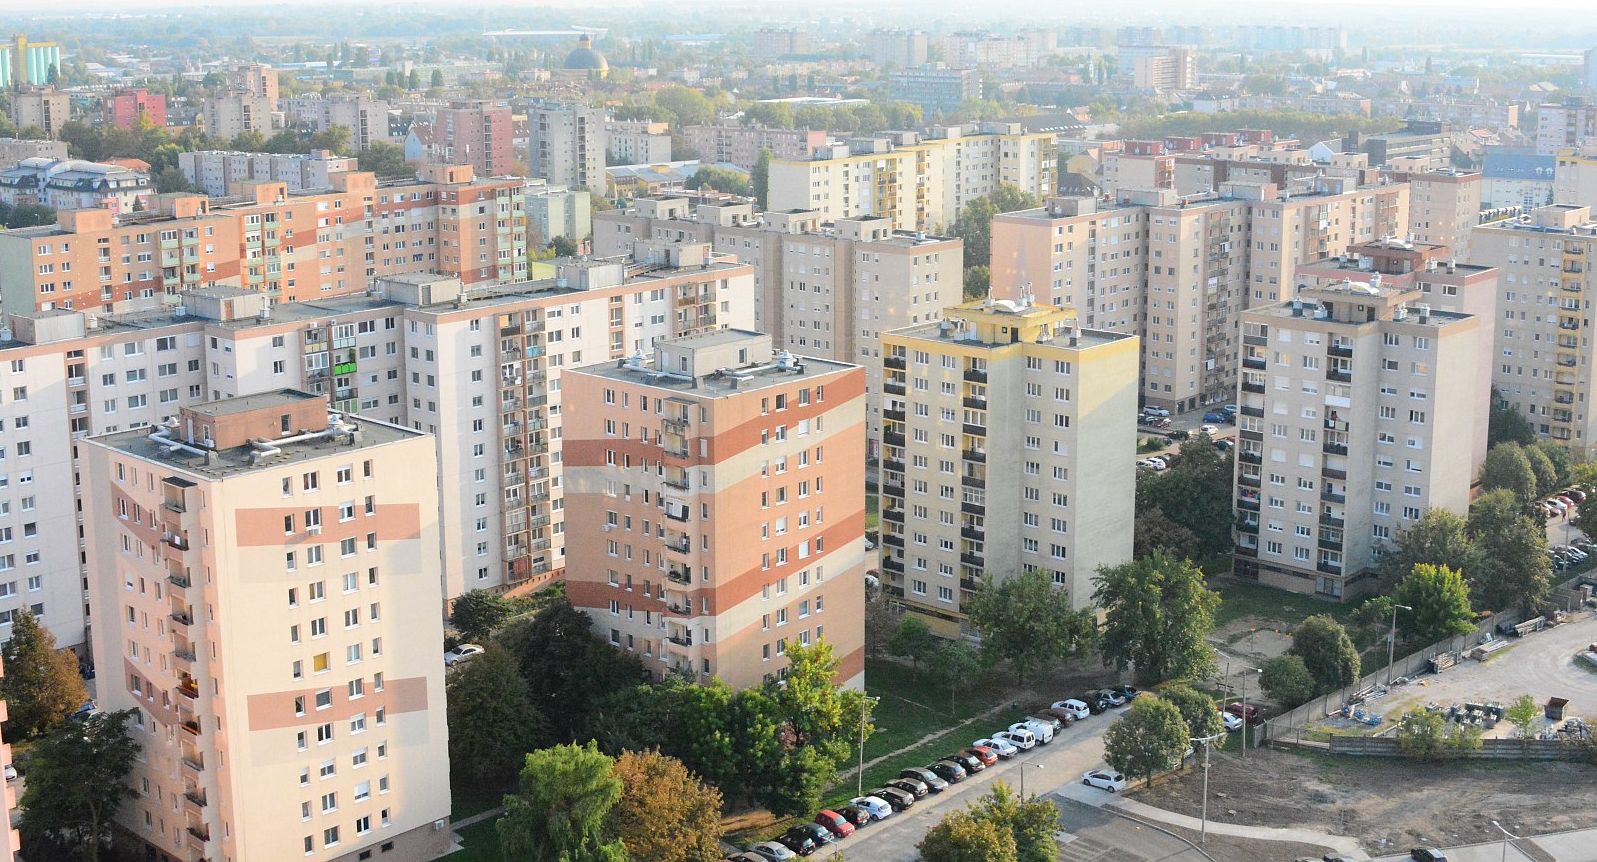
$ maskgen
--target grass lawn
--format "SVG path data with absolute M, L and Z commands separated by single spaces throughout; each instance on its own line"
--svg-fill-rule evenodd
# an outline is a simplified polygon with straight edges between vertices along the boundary
M 498 837 L 493 820 L 487 820 L 459 830 L 462 841 L 462 849 L 442 858 L 448 862 L 504 862 L 500 851 Z
M 1313 597 L 1257 585 L 1226 581 L 1215 586 L 1222 599 L 1216 618 L 1216 628 L 1222 628 L 1239 619 L 1248 618 L 1276 621 L 1295 626 L 1308 616 L 1316 614 L 1328 614 L 1339 620 L 1343 620 L 1354 611 L 1354 605 L 1317 599 Z
M 475 785 L 461 785 L 455 784 L 451 786 L 452 803 L 451 820 L 458 821 L 498 806 L 502 803 L 503 797 L 508 790 Z
M 950 709 L 948 691 L 926 679 L 924 674 L 908 666 L 892 662 L 868 660 L 865 673 L 865 693 L 882 698 L 874 710 L 876 730 L 866 742 L 864 759 L 869 760 L 912 744 L 930 733 L 961 723 L 982 712 L 1013 698 L 1006 681 L 995 680 L 990 674 L 979 674 L 976 683 L 958 692 Z
M 975 739 L 983 737 L 1006 726 L 999 718 L 987 719 L 973 718 L 954 725 L 932 741 L 903 752 L 865 770 L 863 784 L 865 791 L 877 787 L 887 780 L 896 777 L 901 770 L 908 767 L 924 766 L 967 746 Z M 839 775 L 839 780 L 831 793 L 825 795 L 823 801 L 825 805 L 843 804 L 855 795 L 857 785 L 854 771 L 849 770 Z

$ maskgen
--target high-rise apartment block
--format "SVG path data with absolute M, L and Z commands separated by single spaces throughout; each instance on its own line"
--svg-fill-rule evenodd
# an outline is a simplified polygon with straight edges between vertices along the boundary
M 147 212 L 119 217 L 107 210 L 61 211 L 57 224 L 0 232 L 0 307 L 8 311 L 57 309 L 121 311 L 175 302 L 179 291 L 205 285 L 233 285 L 263 292 L 277 302 L 366 292 L 379 276 L 423 270 L 455 275 L 469 285 L 525 280 L 527 272 L 525 211 L 520 178 L 477 180 L 468 166 L 424 166 L 416 180 L 378 183 L 369 171 L 330 174 L 331 190 L 290 195 L 284 182 L 256 182 L 242 186 L 243 197 L 214 201 L 199 195 L 159 195 Z
M 993 224 L 992 284 L 994 297 L 1016 300 L 1027 287 L 1040 304 L 1075 308 L 1087 327 L 1142 335 L 1144 402 L 1180 413 L 1232 400 L 1238 372 L 1237 316 L 1242 309 L 1289 299 L 1296 286 L 1295 269 L 1301 264 L 1343 253 L 1349 245 L 1402 233 L 1408 223 L 1408 188 L 1400 184 L 1361 186 L 1340 177 L 1326 177 L 1288 189 L 1268 183 L 1233 182 L 1220 185 L 1217 195 L 1178 197 L 1173 190 L 1123 191 L 1117 204 L 1100 209 L 1092 198 L 1057 198 L 1041 209 L 998 215 Z
M 165 95 L 151 92 L 143 88 L 128 88 L 116 91 L 104 97 L 101 102 L 102 117 L 107 125 L 123 129 L 133 129 L 145 123 L 155 128 L 164 128 L 167 121 L 167 104 Z
M 444 722 L 439 530 L 435 448 L 427 434 L 373 420 L 329 414 L 325 397 L 288 389 L 182 408 L 170 422 L 81 440 L 89 594 L 99 628 L 94 643 L 100 708 L 137 710 L 131 731 L 142 750 L 129 781 L 138 791 L 118 813 L 122 828 L 168 858 L 349 860 L 382 851 L 398 859 L 432 859 L 450 847 L 447 731 Z
M 1589 206 L 1552 205 L 1512 219 L 1477 225 L 1472 242 L 1473 261 L 1501 270 L 1495 337 L 1491 352 L 1495 360 L 1493 384 L 1507 403 L 1526 415 L 1540 435 L 1584 452 L 1597 440 L 1597 414 L 1592 408 L 1594 385 L 1591 369 L 1597 365 L 1587 299 L 1597 288 L 1593 260 L 1597 253 L 1597 222 Z
M 951 114 L 959 110 L 960 105 L 967 100 L 982 98 L 982 80 L 976 69 L 958 69 L 939 65 L 900 69 L 891 73 L 889 80 L 892 99 L 920 106 L 928 115 Z
M 1019 124 L 983 123 L 968 127 L 934 127 L 926 139 L 911 131 L 858 139 L 822 148 L 809 160 L 775 160 L 771 162 L 768 206 L 772 210 L 813 210 L 832 220 L 873 215 L 888 218 L 897 230 L 934 231 L 950 226 L 966 204 L 1009 184 L 1040 198 L 1054 194 L 1055 153 L 1052 133 L 1026 133 Z
M 5 373 L 0 408 L 0 508 L 17 523 L 15 544 L 0 552 L 0 578 L 28 585 L 0 598 L 0 638 L 18 609 L 32 606 L 64 647 L 86 641 L 78 494 L 87 488 L 74 469 L 74 446 L 82 436 L 156 427 L 186 406 L 289 388 L 328 397 L 336 411 L 369 417 L 433 435 L 437 451 L 443 594 L 526 586 L 557 576 L 566 564 L 561 478 L 562 373 L 566 367 L 623 358 L 666 337 L 753 324 L 752 269 L 702 247 L 642 246 L 638 258 L 559 261 L 555 277 L 530 283 L 463 285 L 457 277 L 411 273 L 378 279 L 373 293 L 269 304 L 264 294 L 235 287 L 185 290 L 173 306 L 125 314 L 92 314 L 61 309 L 12 311 L 0 333 L 0 367 Z
M 568 534 L 567 595 L 592 617 L 596 632 L 620 648 L 639 653 L 655 672 L 699 680 L 718 677 L 736 688 L 785 676 L 787 645 L 828 641 L 840 662 L 838 682 L 857 687 L 863 684 L 864 510 L 864 372 L 857 366 L 774 351 L 768 335 L 731 329 L 658 342 L 651 362 L 643 355 L 569 371 L 563 464 Z
M 1523 208 L 1530 210 L 1551 203 L 1579 206 L 1597 206 L 1597 140 L 1591 140 L 1578 147 L 1559 150 L 1556 156 L 1525 158 L 1543 160 L 1535 166 L 1543 169 L 1534 176 L 1535 180 L 1544 182 L 1551 173 L 1551 198 L 1540 201 L 1537 196 L 1523 195 L 1509 202 L 1522 205 L 1528 197 L 1534 204 Z M 1539 183 L 1535 190 L 1539 193 L 1542 189 Z
M 757 212 L 743 200 L 714 200 L 694 206 L 686 197 L 635 199 L 631 208 L 595 214 L 594 254 L 626 255 L 637 241 L 703 242 L 754 267 L 756 328 L 770 334 L 778 348 L 804 355 L 859 364 L 866 368 L 867 420 L 873 449 L 878 438 L 881 404 L 880 336 L 883 332 L 938 319 L 943 306 L 961 295 L 963 247 L 957 239 L 892 230 L 885 219 L 871 217 L 824 222 L 816 212 Z
M 1428 508 L 1466 512 L 1480 456 L 1484 455 L 1490 384 L 1479 359 L 1488 348 L 1484 321 L 1471 315 L 1431 308 L 1418 288 L 1392 289 L 1375 278 L 1303 289 L 1296 300 L 1242 312 L 1243 370 L 1236 402 L 1239 406 L 1236 488 L 1236 576 L 1287 590 L 1349 601 L 1373 588 L 1377 550 L 1420 519 Z
M 1537 108 L 1536 143 L 1536 153 L 1543 155 L 1556 155 L 1562 150 L 1579 148 L 1589 139 L 1597 137 L 1597 104 L 1580 97 L 1567 97 L 1562 102 L 1543 104 Z
M 865 52 L 873 62 L 880 66 L 892 66 L 902 69 L 924 66 L 928 59 L 929 41 L 926 32 L 915 30 L 876 29 L 868 33 L 865 39 Z
M 44 158 L 63 160 L 68 158 L 68 144 L 62 141 L 48 140 L 34 140 L 10 138 L 0 138 L 0 167 L 8 167 L 28 158 Z
M 71 120 L 70 100 L 67 94 L 52 87 L 15 92 L 11 96 L 11 120 L 18 129 L 34 128 L 42 130 L 47 138 L 57 138 L 63 125 Z
M 669 124 L 664 122 L 643 120 L 630 121 L 610 120 L 606 124 L 607 151 L 611 161 L 621 165 L 665 163 L 671 160 L 672 148 Z
M 513 174 L 511 167 L 516 160 L 513 143 L 512 115 L 510 107 L 486 100 L 456 100 L 436 112 L 433 126 L 434 154 L 445 164 L 469 164 L 480 176 L 491 177 Z
M 178 166 L 193 189 L 216 198 L 243 194 L 247 191 L 246 184 L 256 182 L 282 182 L 289 193 L 333 189 L 333 175 L 358 170 L 358 158 L 334 156 L 330 150 L 318 150 L 305 154 L 296 153 L 286 154 L 208 150 L 179 153 Z
M 574 188 L 583 186 L 596 195 L 606 195 L 605 155 L 605 115 L 601 109 L 577 101 L 545 101 L 529 106 L 529 165 L 532 176 L 544 179 L 550 183 Z
M 795 26 L 785 27 L 770 26 L 761 28 L 754 33 L 751 53 L 756 60 L 771 61 L 783 58 L 806 55 L 811 53 L 811 36 L 807 29 Z
M 1469 235 L 1480 217 L 1483 184 L 1481 172 L 1441 169 L 1397 173 L 1392 179 L 1409 185 L 1409 223 L 1405 238 L 1412 242 L 1445 247 L 1459 259 L 1469 258 Z
M 229 72 L 227 92 L 206 98 L 201 112 L 202 128 L 208 137 L 225 140 L 230 140 L 247 131 L 254 131 L 270 136 L 274 127 L 273 115 L 276 111 L 279 91 L 276 71 L 269 67 L 257 64 L 237 67 Z
M 807 160 L 817 150 L 828 143 L 831 136 L 824 130 L 805 130 L 771 129 L 758 126 L 726 125 L 687 125 L 679 129 L 689 149 L 705 162 L 733 164 L 746 170 L 752 169 L 758 161 L 761 151 L 770 150 L 774 159 Z
M 945 308 L 942 320 L 887 333 L 882 337 L 885 371 L 881 471 L 882 566 L 886 591 L 912 612 L 925 616 L 937 632 L 954 637 L 965 629 L 965 606 L 985 579 L 1033 569 L 1047 572 L 1077 608 L 1089 606 L 1095 571 L 1131 559 L 1135 455 L 1138 350 L 1136 337 L 1079 327 L 1072 309 L 1001 300 Z
M 291 121 L 303 124 L 318 132 L 345 127 L 349 132 L 349 146 L 356 151 L 367 149 L 375 142 L 396 143 L 391 132 L 391 117 L 395 112 L 388 102 L 371 98 L 363 94 L 336 94 L 324 97 L 317 92 L 284 100 L 285 111 Z M 510 125 L 506 121 L 504 134 L 508 135 Z

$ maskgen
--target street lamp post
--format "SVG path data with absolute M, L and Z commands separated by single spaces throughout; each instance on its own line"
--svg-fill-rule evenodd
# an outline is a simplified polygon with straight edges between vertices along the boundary
M 1044 768 L 1044 765 L 1040 763 L 1034 763 L 1026 761 L 1021 764 L 1019 793 L 1021 801 L 1025 801 L 1026 797 L 1025 785 L 1026 775 L 1026 770 L 1033 767 L 1040 770 Z
M 1202 767 L 1203 771 L 1202 801 L 1201 805 L 1202 813 L 1202 826 L 1200 834 L 1200 846 L 1206 846 L 1208 785 L 1210 762 L 1210 746 L 1214 741 L 1224 738 L 1225 734 L 1222 729 L 1222 732 L 1209 736 L 1203 737 L 1189 738 L 1189 742 L 1195 745 L 1202 745 L 1203 755 Z
M 1247 667 L 1242 667 L 1243 676 L 1240 693 L 1241 701 L 1241 718 L 1243 723 L 1241 740 L 1242 757 L 1245 758 L 1248 745 L 1248 732 L 1251 722 L 1249 718 L 1246 697 L 1246 684 L 1249 673 L 1262 672 L 1261 668 Z
M 865 724 L 870 711 L 869 709 L 862 709 L 861 713 L 859 731 L 857 782 L 857 789 L 856 796 L 863 796 L 863 751 Z M 881 698 L 868 696 L 864 699 L 873 706 L 879 702 Z
M 1393 666 L 1395 662 L 1395 626 L 1398 609 L 1413 611 L 1413 607 L 1394 603 L 1392 613 L 1392 617 L 1391 626 L 1389 634 L 1389 659 L 1388 666 L 1387 687 L 1391 688 L 1393 677 Z

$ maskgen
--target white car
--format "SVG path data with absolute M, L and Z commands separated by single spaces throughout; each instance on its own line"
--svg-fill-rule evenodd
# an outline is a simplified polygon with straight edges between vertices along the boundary
M 853 798 L 849 803 L 867 811 L 870 815 L 873 821 L 879 821 L 885 819 L 894 813 L 893 809 L 887 801 L 875 796 L 864 796 Z
M 1142 412 L 1146 415 L 1156 417 L 1165 418 L 1170 416 L 1170 412 L 1167 408 L 1159 407 L 1145 407 Z
M 1037 745 L 1036 736 L 1027 730 L 1014 731 L 1010 729 L 993 734 L 993 738 L 1006 741 L 1023 751 L 1029 751 Z
M 13 764 L 6 764 L 4 767 L 4 780 L 7 782 L 17 780 L 18 774 Z
M 1200 433 L 1208 435 L 1212 437 L 1218 435 L 1218 427 L 1211 424 L 1204 424 L 1199 429 Z
M 1239 717 L 1230 713 L 1220 711 L 1220 715 L 1224 728 L 1228 732 L 1233 732 L 1240 731 L 1243 726 L 1243 720 Z
M 444 663 L 447 667 L 451 667 L 459 663 L 467 661 L 483 653 L 485 649 L 479 645 L 466 643 L 457 645 L 454 649 L 444 652 Z
M 1010 758 L 1016 756 L 1019 752 L 1019 748 L 1007 740 L 994 738 L 985 738 L 976 740 L 972 743 L 973 747 L 986 747 L 992 749 L 1001 758 Z
M 1029 719 L 1012 724 L 1008 729 L 1012 732 L 1018 732 L 1023 730 L 1031 732 L 1040 744 L 1050 743 L 1054 737 L 1054 732 L 1052 726 L 1040 721 Z
M 1117 793 L 1125 789 L 1127 785 L 1125 777 L 1118 772 L 1108 769 L 1088 771 L 1082 775 L 1082 783 L 1088 786 L 1100 788 L 1112 793 Z
M 1055 702 L 1050 707 L 1054 709 L 1063 709 L 1070 713 L 1075 720 L 1082 720 L 1090 717 L 1091 713 L 1089 708 L 1084 702 L 1074 699 L 1068 699 L 1063 701 Z
M 798 858 L 797 854 L 783 845 L 774 841 L 757 843 L 751 847 L 752 851 L 760 856 L 773 862 L 787 862 Z

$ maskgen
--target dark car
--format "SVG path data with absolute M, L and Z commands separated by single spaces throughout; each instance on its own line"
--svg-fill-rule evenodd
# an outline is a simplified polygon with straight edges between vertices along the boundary
M 786 847 L 799 856 L 808 856 L 814 853 L 818 846 L 808 832 L 799 827 L 794 827 L 776 839 L 777 842 Z
M 1128 702 L 1136 698 L 1141 691 L 1133 685 L 1121 685 L 1112 687 L 1112 690 L 1116 692 Z
M 940 760 L 926 767 L 950 783 L 957 783 L 966 779 L 968 774 L 964 767 L 958 763 L 950 760 Z
M 815 815 L 814 822 L 826 828 L 835 838 L 840 839 L 853 834 L 855 830 L 855 824 L 838 812 L 830 809 L 823 809 Z
M 974 757 L 978 760 L 985 766 L 989 766 L 994 764 L 999 760 L 999 756 L 996 751 L 985 746 L 972 746 L 968 748 L 962 749 L 960 753 Z
M 1447 862 L 1447 858 L 1442 851 L 1432 848 L 1419 847 L 1411 849 L 1410 853 L 1410 857 L 1413 862 Z
M 862 827 L 872 822 L 872 816 L 866 809 L 853 805 L 845 805 L 832 809 L 838 814 L 856 827 Z
M 1061 729 L 1071 726 L 1076 720 L 1075 714 L 1069 710 L 1062 708 L 1055 708 L 1051 707 L 1040 711 L 1037 717 L 1041 718 L 1044 716 L 1050 717 L 1057 720 L 1060 724 Z
M 911 795 L 917 799 L 925 797 L 930 791 L 929 786 L 917 779 L 899 777 L 885 782 L 888 787 L 896 788 Z
M 867 796 L 875 796 L 885 801 L 896 811 L 903 811 L 914 805 L 915 797 L 911 794 L 894 787 L 889 786 L 868 792 Z
M 1095 690 L 1089 690 L 1075 698 L 1085 704 L 1091 714 L 1099 714 L 1109 708 L 1108 702 L 1102 698 L 1099 692 Z
M 1167 438 L 1173 441 L 1184 441 L 1190 439 L 1191 435 L 1189 431 L 1182 429 L 1177 429 L 1167 433 Z
M 930 770 L 923 768 L 906 768 L 900 772 L 900 777 L 918 781 L 925 785 L 933 792 L 940 792 L 948 788 L 948 783 Z
M 807 835 L 813 841 L 817 848 L 840 840 L 839 836 L 835 834 L 826 826 L 817 822 L 809 822 L 793 827 L 793 831 L 801 832 Z
M 967 754 L 962 750 L 946 757 L 945 759 L 959 765 L 966 771 L 967 775 L 982 771 L 986 768 L 986 764 L 978 757 L 972 754 Z
M 752 851 L 745 851 L 733 855 L 727 858 L 729 862 L 769 862 L 769 860 L 764 856 Z
M 1214 423 L 1228 423 L 1234 421 L 1232 415 L 1223 411 L 1212 411 L 1204 413 L 1203 422 Z

